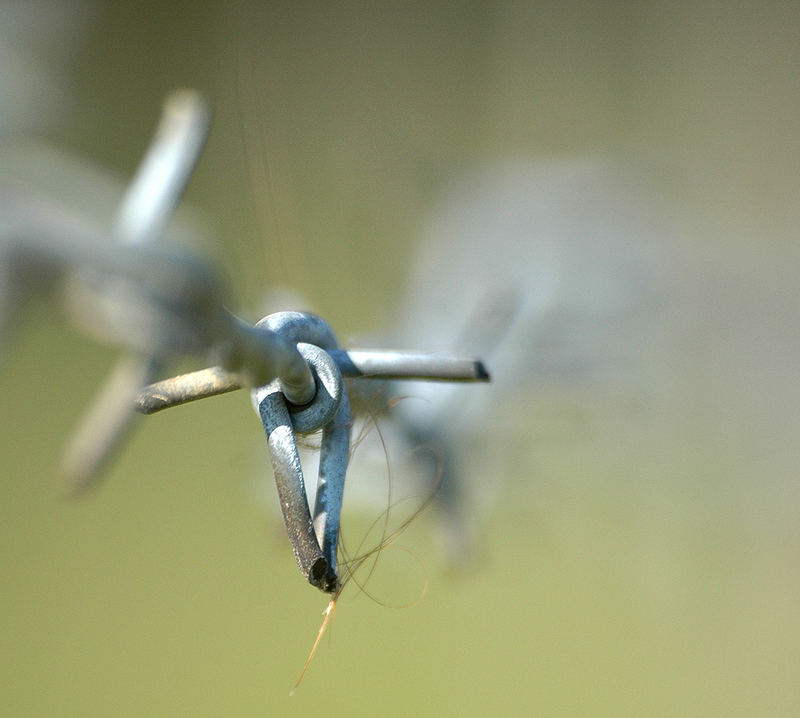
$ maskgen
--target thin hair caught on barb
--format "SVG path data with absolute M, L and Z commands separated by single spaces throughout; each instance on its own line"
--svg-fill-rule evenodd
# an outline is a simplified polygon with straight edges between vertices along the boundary
M 367 528 L 356 549 L 355 554 L 351 556 L 345 545 L 344 537 L 340 529 L 338 544 L 338 564 L 340 576 L 338 585 L 323 613 L 323 619 L 309 654 L 290 695 L 294 694 L 301 684 L 318 649 L 323 636 L 334 619 L 339 598 L 352 581 L 358 588 L 355 596 L 362 594 L 381 606 L 400 609 L 413 607 L 426 596 L 429 583 L 429 575 L 423 560 L 409 548 L 394 545 L 399 538 L 433 501 L 439 488 L 443 475 L 441 458 L 432 446 L 419 446 L 419 450 L 432 450 L 436 456 L 436 475 L 430 490 L 416 509 L 395 528 L 390 531 L 390 516 L 394 509 L 416 497 L 409 496 L 395 501 L 393 497 L 393 478 L 388 446 L 377 413 L 368 409 L 367 417 L 351 449 L 352 453 L 371 430 L 376 431 L 382 446 L 385 458 L 387 483 L 387 499 L 386 506 Z M 367 586 L 374 575 L 381 557 L 386 550 L 401 551 L 411 556 L 423 570 L 424 578 L 420 591 L 411 601 L 393 604 L 379 598 Z M 382 525 L 379 543 L 365 551 L 361 550 L 376 526 Z M 367 576 L 363 580 L 356 576 L 368 562 Z M 388 409 L 394 402 L 387 402 Z

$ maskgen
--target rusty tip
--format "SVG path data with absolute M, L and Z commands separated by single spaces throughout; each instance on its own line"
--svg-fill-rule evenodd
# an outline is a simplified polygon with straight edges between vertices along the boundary
M 334 572 L 330 570 L 327 560 L 323 557 L 319 557 L 310 568 L 308 576 L 308 581 L 325 593 L 334 593 L 338 586 L 338 577 Z

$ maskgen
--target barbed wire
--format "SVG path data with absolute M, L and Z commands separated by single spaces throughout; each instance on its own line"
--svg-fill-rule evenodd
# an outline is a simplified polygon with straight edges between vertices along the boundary
M 269 443 L 280 504 L 297 563 L 309 582 L 326 592 L 335 592 L 339 584 L 336 557 L 343 489 L 349 459 L 351 410 L 343 377 L 451 381 L 489 381 L 488 371 L 478 359 L 408 351 L 344 350 L 323 318 L 309 313 L 285 312 L 269 315 L 253 326 L 229 311 L 228 283 L 211 264 L 190 249 L 161 241 L 199 159 L 209 128 L 209 110 L 199 93 L 181 89 L 168 96 L 155 136 L 122 200 L 113 225 L 106 230 L 30 205 L 10 188 L 0 188 L 6 216 L 0 218 L 0 269 L 7 284 L 28 277 L 26 292 L 61 290 L 61 308 L 79 329 L 126 352 L 103 383 L 68 445 L 61 469 L 69 488 L 76 493 L 91 486 L 134 428 L 136 412 L 148 414 L 191 401 L 247 387 Z M 317 492 L 313 513 L 309 505 L 295 436 L 322 430 Z M 216 366 L 158 381 L 169 361 L 197 356 L 213 357 Z M 7 300 L 7 314 L 19 308 Z M 9 300 L 14 292 L 0 286 Z

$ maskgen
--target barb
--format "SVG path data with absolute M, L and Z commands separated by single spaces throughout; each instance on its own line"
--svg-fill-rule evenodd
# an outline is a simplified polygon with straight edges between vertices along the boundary
M 162 235 L 184 191 L 202 150 L 208 132 L 209 116 L 207 105 L 198 93 L 180 89 L 167 97 L 155 137 L 125 195 L 118 213 L 114 235 L 124 245 L 143 245 Z M 91 403 L 67 447 L 61 466 L 62 479 L 73 493 L 86 490 L 96 479 L 115 451 L 133 429 L 135 416 L 130 410 L 130 398 L 142 384 L 151 382 L 161 370 L 161 363 L 156 356 L 126 358 L 114 369 Z M 113 298 L 119 296 L 119 281 L 100 276 L 101 292 Z
M 202 152 L 208 133 L 210 114 L 207 104 L 197 92 L 189 90 L 175 90 L 167 97 L 155 136 L 120 206 L 116 223 L 116 234 L 124 244 L 142 244 L 162 236 L 177 207 Z
M 389 380 L 414 380 L 460 382 L 487 382 L 491 379 L 486 368 L 480 360 L 436 354 L 374 350 L 339 350 L 328 351 L 344 377 Z M 238 390 L 246 386 L 238 374 L 217 366 L 180 375 L 154 383 L 141 389 L 134 398 L 135 410 L 146 415 L 197 400 Z

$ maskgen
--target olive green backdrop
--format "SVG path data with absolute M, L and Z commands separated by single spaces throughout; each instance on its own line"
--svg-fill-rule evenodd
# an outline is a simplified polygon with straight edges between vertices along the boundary
M 429 573 L 428 595 L 412 608 L 396 609 L 345 592 L 335 622 L 298 694 L 288 697 L 316 633 L 325 599 L 301 580 L 270 513 L 252 496 L 253 475 L 267 454 L 260 428 L 243 394 L 219 398 L 145 419 L 99 492 L 76 503 L 54 498 L 58 454 L 84 404 L 114 360 L 114 352 L 75 335 L 44 305 L 32 307 L 1 368 L 0 501 L 0 713 L 7 716 L 342 715 L 794 716 L 800 712 L 800 593 L 795 386 L 797 297 L 791 288 L 797 260 L 800 11 L 794 3 L 291 3 L 262 5 L 117 2 L 79 8 L 89 21 L 65 75 L 73 102 L 44 137 L 130 176 L 148 141 L 166 91 L 181 85 L 205 91 L 215 107 L 211 138 L 186 199 L 208 222 L 207 249 L 233 279 L 239 310 L 255 320 L 262 289 L 282 282 L 305 294 L 343 337 L 379 328 L 388 318 L 425 211 L 447 179 L 493 156 L 535 156 L 607 151 L 661 157 L 685 167 L 710 230 L 698 236 L 697 253 L 732 265 L 731 294 L 750 310 L 746 320 L 772 330 L 717 373 L 714 345 L 704 351 L 702 370 L 686 355 L 687 386 L 704 397 L 653 430 L 602 425 L 567 439 L 537 409 L 529 420 L 531 440 L 505 475 L 485 478 L 504 487 L 484 526 L 484 553 L 469 574 L 450 578 L 440 565 L 423 515 L 404 538 Z M 422 588 L 425 573 L 407 553 L 387 552 L 373 589 L 386 604 L 404 603 Z M 713 321 L 736 323 L 741 315 L 721 305 Z

